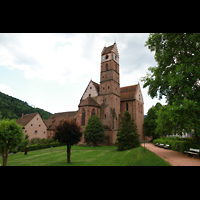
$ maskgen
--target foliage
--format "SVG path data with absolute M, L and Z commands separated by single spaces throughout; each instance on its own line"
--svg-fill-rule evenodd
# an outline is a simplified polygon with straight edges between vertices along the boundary
M 4 120 L 0 121 L 0 147 L 3 159 L 3 166 L 6 166 L 7 162 L 7 160 L 9 149 L 13 149 L 14 148 L 20 143 L 21 143 L 22 139 L 23 139 L 22 126 L 18 125 L 14 120 L 2 119 Z
M 28 105 L 28 103 L 15 98 L 0 92 L 0 118 L 17 119 L 21 117 L 23 112 L 24 115 L 27 114 L 38 112 L 44 121 L 48 119 L 52 114 L 39 108 L 33 108 L 33 107 Z
M 27 146 L 29 142 L 28 138 L 29 138 L 28 134 L 26 134 L 24 138 L 20 144 L 15 148 L 17 149 L 14 148 L 10 150 L 13 152 L 21 151 L 22 148 Z
M 182 131 L 186 132 L 187 133 L 191 133 L 193 129 L 194 130 L 196 130 L 194 134 L 197 140 L 197 142 L 200 135 L 200 125 L 199 118 L 200 117 L 196 118 L 196 114 L 199 113 L 200 115 L 200 108 L 197 104 L 190 100 L 186 99 L 184 99 L 182 105 L 178 105 L 174 102 L 173 101 L 172 105 L 163 106 L 158 112 L 158 119 L 156 120 L 157 124 L 157 127 L 155 132 L 159 135 L 164 135 L 169 134 L 169 135 L 173 134 L 177 134 L 182 135 Z
M 197 141 L 192 138 L 188 138 L 172 137 L 164 137 L 157 139 L 153 140 L 153 144 L 159 143 L 159 144 L 161 143 L 165 145 L 168 144 L 170 145 L 169 149 L 182 152 L 187 151 L 189 151 L 190 148 L 193 148 L 200 149 L 200 145 Z
M 102 122 L 100 121 L 100 117 L 97 115 L 91 115 L 88 120 L 88 123 L 85 128 L 84 135 L 85 142 L 92 142 L 95 147 L 98 143 L 104 142 L 103 141 L 105 136 L 104 129 Z
M 123 118 L 122 116 L 122 120 L 120 123 L 120 128 L 117 134 L 116 144 L 118 148 L 119 151 L 131 149 L 139 146 L 140 144 L 139 140 L 139 136 L 136 124 L 134 123 L 134 119 L 131 119 L 131 114 L 127 111 L 125 111 L 124 114 Z
M 164 94 L 166 98 L 168 105 L 162 117 L 167 116 L 168 113 L 172 118 L 168 116 L 167 123 L 168 124 L 173 121 L 172 127 L 170 125 L 170 130 L 177 128 L 181 133 L 181 127 L 190 131 L 194 128 L 194 133 L 197 139 L 200 135 L 200 117 L 199 119 L 200 111 L 200 101 L 199 103 L 200 95 L 200 79 L 199 75 L 200 65 L 200 33 L 154 33 L 150 34 L 145 46 L 147 46 L 153 53 L 155 50 L 155 59 L 158 65 L 153 67 L 148 67 L 151 74 L 147 74 L 147 76 L 142 78 L 142 81 L 145 82 L 143 86 L 144 88 L 149 87 L 148 93 L 152 98 L 160 96 L 159 97 L 160 100 Z M 192 105 L 192 111 L 190 111 L 189 105 Z M 161 120 L 158 120 L 160 125 Z M 183 117 L 183 113 L 185 114 Z M 164 121 L 163 117 L 162 121 Z
M 158 118 L 157 115 L 157 113 L 162 106 L 160 103 L 157 103 L 156 106 L 152 106 L 148 111 L 147 115 L 144 119 L 144 124 L 143 124 L 145 135 L 150 137 L 151 136 L 152 136 L 154 140 L 155 139 L 159 137 L 159 136 L 160 135 L 155 132 L 157 125 L 156 119 Z
M 29 145 L 28 147 L 28 151 L 38 150 L 39 149 L 43 149 L 47 148 L 54 147 L 62 146 L 63 144 L 64 143 L 55 142 L 51 142 L 53 143 L 45 144 L 37 144 Z M 24 147 L 22 147 L 20 151 L 23 152 L 25 151 L 26 147 L 25 145 Z
M 77 122 L 71 121 L 63 121 L 63 123 L 59 123 L 61 124 L 55 129 L 57 130 L 54 137 L 54 140 L 58 140 L 58 141 L 67 145 L 67 162 L 70 163 L 71 146 L 78 143 L 80 141 L 82 134 L 80 131 L 80 127 L 75 123 Z

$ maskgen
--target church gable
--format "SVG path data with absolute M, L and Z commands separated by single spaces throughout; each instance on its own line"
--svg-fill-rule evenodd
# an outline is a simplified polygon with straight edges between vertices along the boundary
M 135 96 L 136 100 L 141 101 L 139 102 L 144 103 L 143 100 L 142 94 L 139 82 L 137 85 L 137 90 L 135 91 L 137 91 Z
M 99 84 L 96 83 L 91 80 L 88 85 L 84 93 L 83 94 L 82 98 L 80 99 L 83 100 L 84 100 L 88 97 L 97 97 L 98 96 L 99 88 Z

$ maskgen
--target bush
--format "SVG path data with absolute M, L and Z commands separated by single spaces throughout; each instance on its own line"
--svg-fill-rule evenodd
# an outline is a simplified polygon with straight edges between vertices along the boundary
M 51 146 L 55 147 L 64 145 L 64 144 L 57 142 L 52 142 L 54 143 L 46 144 L 37 144 L 29 145 L 28 147 L 28 151 L 33 151 L 34 150 L 41 149 L 50 148 Z M 25 152 L 26 146 L 24 147 L 22 147 L 21 152 Z
M 153 140 L 153 144 L 159 143 L 159 144 L 161 143 L 165 145 L 168 144 L 170 145 L 170 149 L 173 150 L 182 152 L 187 151 L 189 151 L 190 148 L 193 148 L 200 149 L 200 144 L 196 142 L 193 138 L 188 138 L 172 137 L 164 137 L 162 138 L 161 138 Z M 178 144 L 179 148 L 177 150 L 177 146 Z
M 32 138 L 29 142 L 29 145 L 36 144 L 36 143 L 40 143 L 41 139 L 42 138 L 34 137 L 36 138 Z

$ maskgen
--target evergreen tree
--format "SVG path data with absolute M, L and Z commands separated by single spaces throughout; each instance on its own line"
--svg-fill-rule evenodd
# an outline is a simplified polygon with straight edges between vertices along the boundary
M 103 142 L 105 134 L 104 132 L 104 128 L 102 122 L 100 121 L 100 117 L 96 115 L 91 115 L 89 119 L 88 120 L 88 124 L 86 126 L 86 130 L 85 128 L 84 134 L 85 142 L 92 142 L 95 147 L 98 143 L 99 143 Z
M 123 118 L 122 116 L 122 120 L 120 123 L 120 128 L 117 134 L 116 144 L 118 148 L 119 151 L 131 149 L 139 146 L 140 145 L 139 136 L 136 124 L 134 123 L 134 119 L 131 119 L 131 114 L 127 111 L 125 111 Z

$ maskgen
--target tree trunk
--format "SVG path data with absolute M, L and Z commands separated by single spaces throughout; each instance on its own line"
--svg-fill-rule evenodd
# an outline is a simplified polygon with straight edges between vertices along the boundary
M 71 145 L 68 145 L 67 143 L 67 163 L 70 163 L 70 156 L 71 152 L 70 154 L 71 149 Z
M 7 165 L 8 151 L 8 145 L 6 148 L 6 156 L 2 147 L 2 154 L 3 162 L 3 166 L 6 166 Z

